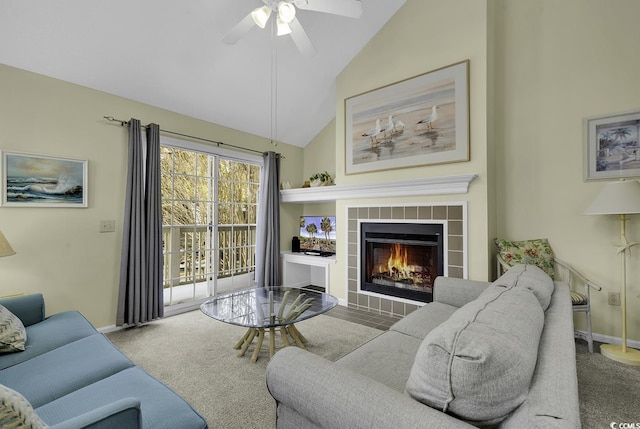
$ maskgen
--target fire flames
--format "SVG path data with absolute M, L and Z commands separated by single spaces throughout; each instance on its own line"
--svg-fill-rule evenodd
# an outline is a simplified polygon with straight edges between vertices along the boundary
M 407 278 L 411 271 L 408 265 L 408 255 L 407 248 L 399 244 L 394 244 L 391 249 L 391 253 L 389 258 L 387 262 L 387 268 L 386 272 L 393 273 L 393 276 L 399 278 Z
M 390 250 L 390 255 L 385 265 L 384 263 L 379 264 L 376 269 L 373 270 L 373 275 L 382 275 L 390 279 L 397 280 L 410 279 L 414 281 L 422 280 L 423 267 L 418 265 L 410 265 L 409 262 L 408 247 L 395 243 Z

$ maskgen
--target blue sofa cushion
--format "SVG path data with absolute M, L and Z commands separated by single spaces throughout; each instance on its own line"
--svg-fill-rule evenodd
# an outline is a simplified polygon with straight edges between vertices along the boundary
M 140 400 L 141 406 L 143 428 L 158 429 L 207 428 L 207 423 L 187 402 L 159 381 L 138 367 L 132 367 L 82 388 L 56 400 L 37 408 L 36 412 L 47 424 L 52 425 L 69 419 L 118 400 L 125 397 L 133 397 Z
M 0 383 L 20 392 L 36 408 L 44 404 L 120 371 L 133 366 L 132 362 L 123 354 L 103 335 L 95 335 L 87 337 L 33 358 L 27 361 L 0 371 Z
M 15 428 L 38 429 L 45 428 L 45 424 L 34 411 L 30 403 L 19 393 L 7 387 L 0 384 L 0 427 L 5 428 Z
M 24 326 L 18 317 L 17 317 L 4 306 L 0 305 L 0 353 L 11 353 L 25 350 L 25 345 L 27 337 L 26 331 Z
M 41 322 L 45 317 L 45 308 L 44 299 L 42 294 L 31 294 L 27 295 L 21 295 L 10 297 L 0 298 L 0 305 L 2 305 L 8 309 L 20 319 L 25 327 Z
M 36 324 L 26 326 L 27 341 L 26 342 L 26 350 L 19 353 L 0 355 L 0 370 L 4 369 L 28 360 L 34 357 L 45 353 L 69 343 L 93 335 L 100 335 L 92 325 L 78 311 L 68 311 L 53 315 Z

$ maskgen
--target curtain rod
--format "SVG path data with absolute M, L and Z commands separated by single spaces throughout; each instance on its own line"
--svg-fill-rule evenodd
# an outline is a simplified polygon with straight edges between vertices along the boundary
M 180 133 L 168 130 L 160 129 L 160 132 L 193 139 L 204 141 L 215 144 L 219 147 L 221 145 L 231 147 L 242 150 L 262 154 L 266 152 L 243 147 L 231 144 L 190 135 Z M 118 122 L 122 126 L 128 125 L 128 121 L 117 119 L 111 116 L 103 116 L 103 118 L 111 122 Z M 148 125 L 143 125 L 144 129 L 148 127 Z M 283 155 L 279 154 L 281 158 L 285 158 Z

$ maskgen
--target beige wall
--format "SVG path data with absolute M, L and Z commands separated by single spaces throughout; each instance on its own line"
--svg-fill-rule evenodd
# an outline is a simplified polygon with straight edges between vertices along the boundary
M 336 174 L 336 163 L 335 140 L 336 136 L 335 132 L 336 122 L 334 118 L 304 149 L 303 161 L 304 159 L 303 170 L 304 174 L 302 182 L 309 179 L 315 173 L 326 171 L 333 177 L 335 182 Z M 311 203 L 303 205 L 303 214 L 313 216 L 335 215 L 335 203 L 331 202 L 326 202 L 322 203 Z
M 291 187 L 296 188 L 302 187 L 305 181 L 315 173 L 326 171 L 335 178 L 335 120 L 333 120 L 304 148 L 301 166 L 302 174 L 290 181 Z M 316 216 L 335 215 L 335 203 L 330 202 L 304 204 L 292 203 L 282 204 L 283 212 L 287 212 L 287 216 L 281 215 L 282 240 L 281 245 L 282 251 L 291 250 L 292 236 L 299 236 L 299 216 L 303 215 Z
M 89 209 L 0 207 L 0 228 L 17 252 L 14 256 L 0 259 L 0 295 L 24 292 L 42 292 L 45 296 L 48 314 L 76 308 L 98 327 L 114 325 L 118 287 L 126 165 L 127 129 L 107 122 L 101 118 L 107 114 L 121 119 L 138 118 L 144 124 L 151 122 L 159 123 L 162 128 L 261 150 L 274 150 L 265 139 L 57 80 L 0 65 L 0 149 L 89 160 Z M 276 149 L 287 157 L 282 162 L 282 180 L 294 181 L 302 177 L 302 149 L 279 143 Z M 116 219 L 116 233 L 98 233 L 98 223 L 104 219 Z M 283 220 L 297 219 L 291 207 L 282 207 Z M 282 239 L 289 241 L 295 230 L 295 221 L 289 229 L 283 229 Z
M 451 1 L 429 0 L 408 0 L 374 38 L 343 71 L 337 79 L 336 122 L 335 144 L 337 181 L 339 185 L 390 181 L 423 177 L 433 177 L 464 174 L 477 174 L 478 178 L 471 183 L 470 193 L 462 195 L 444 195 L 431 197 L 389 198 L 370 200 L 341 200 L 336 205 L 338 243 L 346 243 L 346 228 L 339 227 L 346 221 L 346 207 L 351 204 L 382 204 L 468 201 L 469 227 L 469 278 L 488 279 L 490 275 L 489 216 L 487 178 L 487 137 L 486 102 L 487 36 L 486 1 L 470 0 Z M 444 164 L 349 175 L 345 175 L 345 130 L 344 103 L 346 98 L 468 59 L 470 62 L 470 145 L 471 160 L 467 162 Z M 346 247 L 339 245 L 336 265 L 331 270 L 331 292 L 346 300 Z
M 336 175 L 336 164 L 335 137 L 336 121 L 332 120 L 304 149 L 303 160 L 303 169 L 304 179 L 296 186 L 301 186 L 304 180 L 309 180 L 309 177 L 318 172 L 327 171 L 334 179 Z
M 640 57 L 637 53 L 640 45 L 640 2 L 633 0 L 606 2 L 595 0 L 541 0 L 533 2 L 498 0 L 495 9 L 495 73 L 490 80 L 496 84 L 496 114 L 498 231 L 501 236 L 512 239 L 547 237 L 556 253 L 605 287 L 602 292 L 593 294 L 593 330 L 597 333 L 619 337 L 621 333 L 620 308 L 607 305 L 607 291 L 620 291 L 621 276 L 620 259 L 611 243 L 618 238 L 619 221 L 613 216 L 583 216 L 582 212 L 607 182 L 583 182 L 583 118 L 640 109 Z M 629 338 L 640 340 L 640 300 L 636 298 L 640 291 L 640 250 L 634 248 L 629 263 Z M 628 223 L 628 235 L 631 240 L 640 240 L 640 217 L 633 215 Z M 576 316 L 577 327 L 584 327 L 583 317 Z

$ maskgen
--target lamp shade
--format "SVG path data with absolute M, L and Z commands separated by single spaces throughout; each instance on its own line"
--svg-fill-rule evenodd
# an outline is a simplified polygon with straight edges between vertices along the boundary
M 254 21 L 259 27 L 264 29 L 269 18 L 271 13 L 271 8 L 265 5 L 252 11 L 251 15 Z
M 9 256 L 15 254 L 15 252 L 10 245 L 3 234 L 1 230 L 0 232 L 0 257 Z
M 295 17 L 296 12 L 293 4 L 284 1 L 280 1 L 277 7 L 278 11 L 278 18 L 282 20 L 283 22 L 288 24 L 292 22 Z
M 626 214 L 635 214 L 640 213 L 640 182 L 633 180 L 627 181 L 621 180 L 607 184 L 597 196 L 591 204 L 583 213 L 587 215 Z
M 278 18 L 277 21 L 277 36 L 281 36 L 286 35 L 291 33 L 292 31 L 289 25 L 285 22 Z

